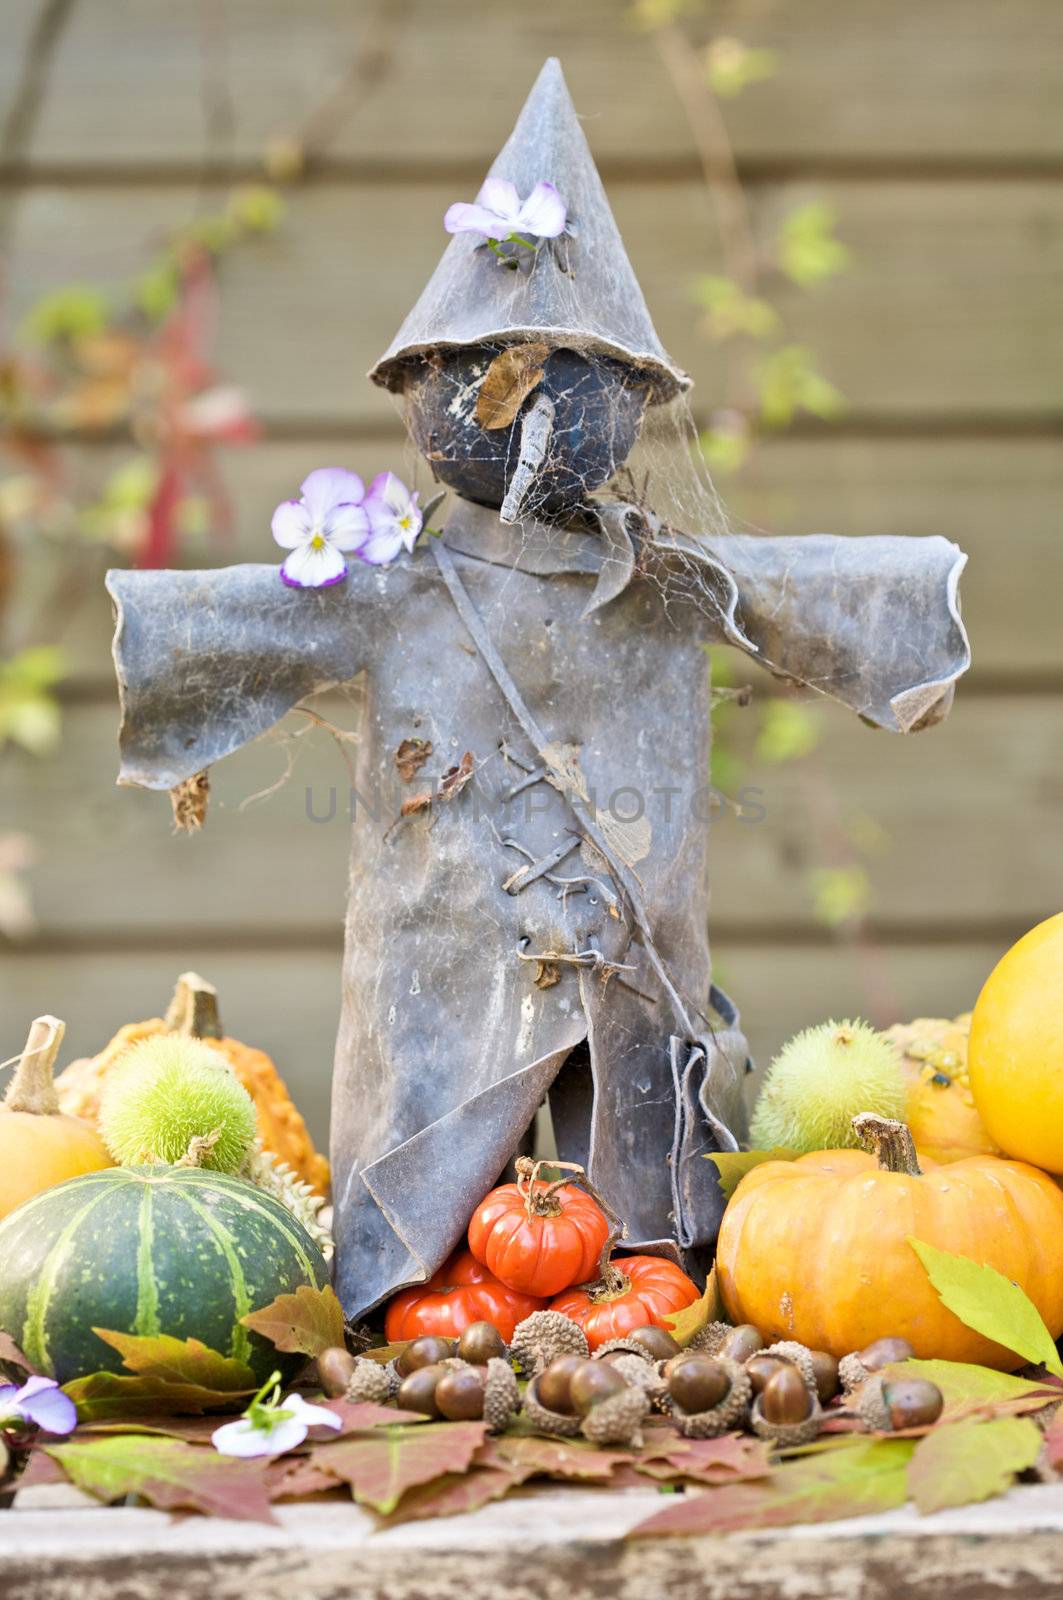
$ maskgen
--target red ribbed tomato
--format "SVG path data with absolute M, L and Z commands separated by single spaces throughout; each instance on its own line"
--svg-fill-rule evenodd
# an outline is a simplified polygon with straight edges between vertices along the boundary
M 520 1294 L 498 1282 L 466 1249 L 453 1254 L 427 1283 L 401 1291 L 389 1303 L 385 1319 L 385 1335 L 390 1344 L 427 1335 L 456 1338 L 473 1322 L 486 1321 L 494 1325 L 507 1343 L 511 1340 L 517 1323 L 545 1306 L 543 1299 Z
M 648 1256 L 631 1256 L 614 1259 L 612 1266 L 620 1275 L 615 1288 L 596 1290 L 572 1289 L 553 1300 L 550 1308 L 577 1322 L 584 1330 L 592 1351 L 611 1339 L 623 1337 L 638 1327 L 650 1324 L 668 1328 L 664 1319 L 692 1304 L 700 1297 L 700 1292 L 692 1280 L 675 1264 L 663 1258 Z
M 568 1183 L 525 1182 L 502 1185 L 489 1193 L 473 1215 L 468 1234 L 469 1250 L 501 1283 L 514 1290 L 541 1297 L 552 1297 L 573 1285 L 587 1282 L 597 1276 L 600 1257 L 609 1235 L 609 1223 L 600 1205 L 589 1193 Z

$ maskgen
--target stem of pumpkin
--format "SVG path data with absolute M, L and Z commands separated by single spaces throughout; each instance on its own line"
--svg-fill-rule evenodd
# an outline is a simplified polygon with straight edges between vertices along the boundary
M 53 1080 L 54 1063 L 65 1032 L 65 1023 L 50 1014 L 36 1018 L 30 1028 L 26 1043 L 3 1102 L 5 1110 L 42 1115 L 58 1115 L 61 1109 Z
M 219 1013 L 217 988 L 194 972 L 186 972 L 178 978 L 171 1003 L 165 1017 L 166 1032 L 201 1039 L 219 1039 L 225 1036 Z
M 913 1176 L 922 1176 L 913 1139 L 909 1129 L 903 1122 L 885 1118 L 871 1113 L 862 1113 L 853 1118 L 852 1127 L 864 1147 L 874 1154 L 881 1170 Z
M 597 1284 L 608 1294 L 623 1293 L 628 1281 L 611 1259 L 612 1251 L 626 1233 L 626 1226 L 589 1178 L 580 1164 L 555 1160 L 535 1160 L 525 1155 L 516 1160 L 517 1182 L 529 1215 L 541 1214 L 555 1192 L 568 1185 L 577 1185 L 585 1190 L 597 1203 L 610 1223 L 610 1230 L 599 1259 Z M 540 1171 L 544 1166 L 574 1173 L 573 1178 L 564 1177 L 550 1184 L 541 1195 L 536 1195 L 535 1186 Z

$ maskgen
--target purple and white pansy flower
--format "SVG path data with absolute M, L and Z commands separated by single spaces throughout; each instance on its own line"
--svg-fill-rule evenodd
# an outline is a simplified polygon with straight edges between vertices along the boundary
M 0 1434 L 5 1430 L 20 1431 L 31 1425 L 51 1435 L 66 1435 L 73 1431 L 78 1420 L 74 1402 L 62 1391 L 54 1380 L 40 1376 L 32 1376 L 20 1387 L 14 1384 L 0 1384 Z
M 365 486 L 359 475 L 341 468 L 322 468 L 311 472 L 301 485 L 301 499 L 282 502 L 272 516 L 272 534 L 277 543 L 290 552 L 281 566 L 281 578 L 290 586 L 300 588 L 320 588 L 340 582 L 349 570 L 345 555 L 359 551 L 371 530 L 364 506 Z
M 487 178 L 474 203 L 456 202 L 449 207 L 444 216 L 444 228 L 452 234 L 469 232 L 478 234 L 490 242 L 504 242 L 512 239 L 519 243 L 558 237 L 565 231 L 567 223 L 567 207 L 554 185 L 547 181 L 539 181 L 523 201 L 512 181 L 499 178 Z
M 423 517 L 418 505 L 419 493 L 410 491 L 391 471 L 385 471 L 373 479 L 365 498 L 364 507 L 369 523 L 369 535 L 358 552 L 361 559 L 373 565 L 381 565 L 391 562 L 404 550 L 411 552 L 423 526 Z
M 312 1428 L 323 1427 L 338 1430 L 342 1428 L 342 1419 L 334 1412 L 324 1407 L 310 1404 L 294 1392 L 280 1399 L 279 1373 L 274 1373 L 254 1398 L 241 1418 L 216 1428 L 211 1437 L 215 1449 L 222 1455 L 247 1458 L 281 1455 L 301 1445 Z

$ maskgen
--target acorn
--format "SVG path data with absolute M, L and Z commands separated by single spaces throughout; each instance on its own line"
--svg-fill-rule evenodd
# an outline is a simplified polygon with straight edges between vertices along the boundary
M 933 1426 L 942 1413 L 944 1402 L 940 1389 L 929 1381 L 915 1378 L 886 1381 L 878 1374 L 871 1374 L 855 1393 L 855 1412 L 870 1430 L 885 1432 Z
M 458 1357 L 474 1365 L 485 1366 L 490 1359 L 505 1359 L 507 1355 L 507 1347 L 498 1329 L 488 1321 L 480 1321 L 471 1324 L 465 1329 L 458 1340 L 456 1353 Z
M 731 1384 L 727 1370 L 718 1360 L 694 1353 L 672 1367 L 667 1382 L 669 1397 L 686 1412 L 703 1412 L 715 1408 L 729 1392 Z
M 322 1351 L 316 1359 L 318 1377 L 325 1395 L 332 1398 L 344 1396 L 355 1370 L 356 1358 L 343 1347 L 329 1347 Z
M 575 1408 L 572 1402 L 570 1386 L 573 1374 L 583 1363 L 584 1358 L 576 1355 L 563 1355 L 554 1359 L 536 1379 L 537 1394 L 542 1404 L 551 1411 L 563 1415 L 574 1415 Z
M 585 1418 L 594 1407 L 630 1387 L 623 1375 L 608 1363 L 586 1360 L 572 1374 L 569 1381 L 569 1393 L 572 1409 L 581 1417 Z
M 580 1432 L 580 1419 L 572 1406 L 568 1386 L 569 1378 L 558 1376 L 553 1380 L 568 1409 L 564 1411 L 553 1409 L 541 1396 L 541 1388 L 546 1374 L 563 1361 L 582 1365 L 581 1357 L 560 1357 L 528 1384 L 523 1397 L 523 1415 L 536 1432 L 563 1437 L 573 1437 Z
M 747 1323 L 738 1325 L 730 1329 L 720 1348 L 719 1354 L 742 1365 L 758 1352 L 764 1349 L 766 1342 L 760 1331 L 754 1325 Z
M 730 1324 L 718 1321 L 714 1321 L 709 1323 L 690 1339 L 684 1349 L 690 1351 L 714 1356 L 721 1352 L 724 1343 L 733 1330 Z
M 429 1365 L 416 1368 L 403 1379 L 397 1393 L 396 1402 L 399 1409 L 418 1412 L 431 1418 L 437 1418 L 442 1415 L 436 1400 L 436 1388 L 448 1370 L 440 1362 Z
M 850 1392 L 857 1389 L 874 1373 L 891 1364 L 904 1362 L 913 1358 L 915 1353 L 910 1343 L 903 1338 L 886 1336 L 872 1342 L 861 1350 L 844 1356 L 839 1364 L 839 1375 L 845 1391 Z
M 810 1354 L 816 1385 L 817 1394 L 821 1404 L 826 1405 L 840 1390 L 839 1363 L 829 1352 L 811 1349 Z
M 448 1339 L 434 1336 L 421 1336 L 411 1341 L 395 1359 L 395 1368 L 400 1378 L 405 1378 L 416 1370 L 434 1365 L 455 1355 L 454 1341 Z
M 668 1407 L 683 1436 L 694 1438 L 712 1438 L 728 1432 L 741 1425 L 746 1415 L 752 1392 L 751 1380 L 741 1365 L 723 1356 L 712 1358 L 696 1354 L 674 1365 L 668 1380 Z M 676 1393 L 684 1395 L 694 1409 L 688 1409 Z M 705 1405 L 715 1394 L 719 1397 L 711 1404 Z
M 545 1369 L 557 1356 L 572 1354 L 588 1359 L 590 1352 L 586 1335 L 579 1325 L 559 1312 L 545 1310 L 534 1312 L 517 1325 L 509 1351 L 525 1376 L 531 1378 Z
M 436 1409 L 446 1420 L 455 1421 L 479 1420 L 483 1417 L 485 1398 L 486 1369 L 468 1364 L 460 1368 L 446 1370 L 435 1385 L 433 1398 Z
M 359 1356 L 354 1361 L 352 1372 L 343 1396 L 350 1403 L 373 1403 L 383 1405 L 393 1398 L 400 1382 L 390 1367 Z
M 649 1359 L 656 1362 L 668 1359 L 680 1352 L 680 1345 L 667 1330 L 652 1324 L 647 1324 L 633 1330 L 628 1334 L 627 1339 L 644 1351 Z
M 764 1389 L 754 1400 L 751 1419 L 754 1431 L 761 1437 L 783 1447 L 791 1447 L 811 1441 L 818 1434 L 822 1413 L 814 1383 L 810 1384 L 796 1364 L 785 1364 L 769 1380 Z
M 785 1363 L 761 1353 L 757 1353 L 746 1360 L 743 1364 L 755 1395 L 761 1394 L 768 1382 L 782 1367 Z

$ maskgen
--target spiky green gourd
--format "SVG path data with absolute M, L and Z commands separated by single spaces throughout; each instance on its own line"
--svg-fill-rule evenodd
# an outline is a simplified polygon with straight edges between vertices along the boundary
M 91 1331 L 97 1327 L 130 1334 L 193 1337 L 224 1354 L 246 1360 L 262 1383 L 276 1367 L 288 1379 L 306 1362 L 302 1356 L 285 1356 L 241 1325 L 241 1317 L 304 1285 L 323 1287 L 330 1277 L 317 1244 L 282 1205 L 244 1180 L 191 1167 L 112 1168 L 70 1180 L 28 1201 L 0 1223 L 0 1325 L 38 1369 L 62 1382 L 97 1371 L 124 1372 L 119 1355 Z
M 858 1140 L 852 1128 L 852 1118 L 863 1111 L 894 1119 L 903 1119 L 906 1100 L 905 1082 L 898 1054 L 890 1042 L 867 1023 L 858 1021 L 829 1022 L 801 1031 L 789 1041 L 771 1063 L 751 1120 L 751 1147 L 762 1150 L 783 1149 L 800 1153 L 857 1146 Z
M 124 1165 L 184 1162 L 191 1146 L 196 1141 L 195 1164 L 234 1175 L 243 1166 L 256 1136 L 255 1104 L 217 1049 L 185 1037 L 159 1035 L 135 1044 L 108 1076 L 100 1105 L 99 1130 L 113 1159 Z

